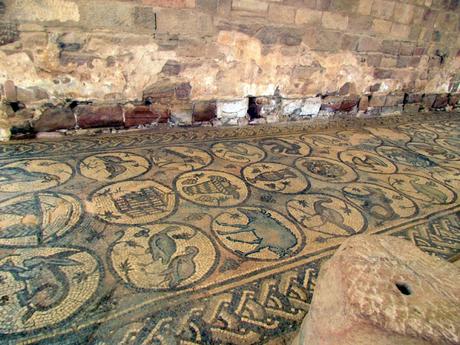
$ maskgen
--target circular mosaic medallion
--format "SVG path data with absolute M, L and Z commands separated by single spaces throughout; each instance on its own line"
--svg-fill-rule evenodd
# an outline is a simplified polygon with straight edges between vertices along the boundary
M 82 212 L 80 202 L 73 197 L 62 193 L 41 192 L 32 194 L 26 194 L 4 201 L 0 203 L 0 246 L 34 246 L 50 242 L 58 238 L 63 236 L 75 226 L 80 219 Z
M 168 215 L 174 210 L 176 199 L 174 192 L 170 189 L 154 181 L 147 180 L 141 181 L 129 181 L 116 183 L 103 187 L 92 194 L 88 206 L 89 210 L 103 220 L 110 223 L 123 224 L 144 224 L 156 221 Z
M 417 142 L 433 142 L 438 136 L 436 133 L 430 130 L 424 128 L 419 125 L 421 124 L 406 124 L 398 126 L 398 130 L 399 130 L 412 137 L 412 141 Z
M 172 170 L 181 172 L 198 170 L 207 166 L 212 162 L 212 156 L 203 150 L 192 147 L 184 146 L 168 146 L 151 152 L 151 157 L 156 166 L 162 169 Z
M 451 138 L 444 138 L 438 139 L 437 138 L 436 143 L 445 148 L 454 152 L 459 152 L 460 150 L 460 137 L 455 137 Z
M 457 162 L 454 162 L 450 164 L 444 164 L 436 169 L 432 174 L 432 177 L 437 180 L 450 187 L 455 191 L 460 191 L 460 164 Z M 453 164 L 457 163 L 457 165 Z
M 361 132 L 353 130 L 344 130 L 346 131 L 341 131 L 337 133 L 337 137 L 344 141 L 349 143 L 352 146 L 370 146 L 374 147 L 380 145 L 382 142 L 382 140 L 370 134 L 365 132 Z
M 420 154 L 437 159 L 444 160 L 459 160 L 460 156 L 457 154 L 441 146 L 433 144 L 421 143 L 408 143 L 407 146 L 409 149 Z
M 368 131 L 375 136 L 385 141 L 387 141 L 391 143 L 398 143 L 400 143 L 398 144 L 410 142 L 411 138 L 410 136 L 398 130 L 381 127 L 366 127 L 367 132 Z
M 414 202 L 401 194 L 389 188 L 374 184 L 368 183 L 352 183 L 342 189 L 342 191 L 344 196 L 350 201 L 359 206 L 362 210 L 373 218 L 380 222 L 393 220 L 401 218 L 407 218 L 415 215 L 417 211 L 417 207 Z
M 343 148 L 349 146 L 349 145 L 346 141 L 336 137 L 330 135 L 322 134 L 308 134 L 300 136 L 300 139 L 304 142 L 308 144 L 313 147 L 322 148 L 342 147 Z
M 309 194 L 305 195 L 299 195 L 287 202 L 287 209 L 290 215 L 303 227 L 309 230 L 329 236 L 333 237 L 350 236 L 361 232 L 365 229 L 367 224 L 365 218 L 359 210 L 351 205 L 340 199 L 332 196 L 321 194 Z
M 80 249 L 51 247 L 42 247 L 38 248 L 16 249 L 14 254 L 9 255 L 3 254 L 0 259 L 0 276 L 2 280 L 0 287 L 0 295 L 6 303 L 2 303 L 0 310 L 0 333 L 9 334 L 24 332 L 29 332 L 46 327 L 51 327 L 75 315 L 94 295 L 99 285 L 101 276 L 100 268 L 96 259 L 92 254 Z
M 10 163 L 5 165 L 0 168 L 0 192 L 26 192 L 37 191 L 55 187 L 64 183 L 70 179 L 73 174 L 73 170 L 68 164 L 59 162 L 52 160 L 37 159 L 35 160 L 29 160 Z
M 253 164 L 245 168 L 242 173 L 247 182 L 254 186 L 263 190 L 289 194 L 294 193 L 298 193 L 307 189 L 310 187 L 308 180 L 303 176 L 301 172 L 296 169 L 283 164 L 275 163 L 268 163 L 262 162 Z
M 438 182 L 421 176 L 409 174 L 396 174 L 389 177 L 389 183 L 392 187 L 401 192 L 414 199 L 423 201 L 432 204 L 447 204 L 451 202 L 455 199 L 455 194 L 450 189 Z
M 140 227 L 131 227 L 126 230 L 123 236 L 110 248 L 110 254 L 112 266 L 116 273 L 124 282 L 135 288 L 152 290 L 175 289 L 187 287 L 202 279 L 212 271 L 216 263 L 217 253 L 214 245 L 207 235 L 197 228 L 186 225 L 172 223 L 170 224 L 157 224 Z
M 311 153 L 311 148 L 306 144 L 300 140 L 283 138 L 268 138 L 262 139 L 259 143 L 268 151 L 275 155 L 292 156 L 307 156 Z
M 319 180 L 326 181 L 334 183 L 344 183 L 354 181 L 358 177 L 354 170 L 345 164 L 336 160 L 327 158 L 313 157 L 308 157 L 306 158 L 299 158 L 295 163 L 296 167 L 303 172 L 308 175 Z
M 256 146 L 245 143 L 239 142 L 224 142 L 215 144 L 210 148 L 213 154 L 222 159 L 233 162 L 237 163 L 241 163 L 245 164 L 259 162 L 265 158 L 265 152 Z
M 248 190 L 244 182 L 239 178 L 234 175 L 217 171 L 205 170 L 205 171 L 185 173 L 177 178 L 176 185 L 177 190 L 184 199 L 206 206 L 222 207 L 235 206 L 243 202 L 248 196 Z
M 79 169 L 81 174 L 86 177 L 94 180 L 108 182 L 114 182 L 129 179 L 143 174 L 149 170 L 149 162 L 141 156 L 135 154 L 124 152 L 111 152 L 93 155 L 82 160 L 79 165 Z
M 216 236 L 224 246 L 232 252 L 241 257 L 249 259 L 272 260 L 277 260 L 295 255 L 303 247 L 303 235 L 296 225 L 277 212 L 268 209 L 255 207 L 239 207 L 230 209 L 218 215 L 214 220 L 212 224 L 212 230 Z
M 341 161 L 348 164 L 361 171 L 372 173 L 389 174 L 395 173 L 397 169 L 393 163 L 387 159 L 377 154 L 368 151 L 358 150 L 347 150 L 339 154 Z
M 427 129 L 435 132 L 439 135 L 448 137 L 452 137 L 460 135 L 460 133 L 458 127 L 458 122 L 450 121 L 439 121 L 441 122 L 431 123 L 422 123 L 421 125 Z
M 381 146 L 376 149 L 377 153 L 387 158 L 392 162 L 407 165 L 413 167 L 424 168 L 433 167 L 437 165 L 435 162 L 428 157 L 410 150 L 398 147 L 388 146 Z

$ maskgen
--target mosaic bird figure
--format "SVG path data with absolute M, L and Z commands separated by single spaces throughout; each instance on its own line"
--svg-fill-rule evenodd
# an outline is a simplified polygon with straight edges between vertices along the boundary
M 154 261 L 160 260 L 162 264 L 169 264 L 173 255 L 176 253 L 177 247 L 176 243 L 167 233 L 173 230 L 180 229 L 176 226 L 170 226 L 161 232 L 151 237 L 149 241 L 149 247 L 145 252 L 151 254 Z
M 301 146 L 297 144 L 287 142 L 287 141 L 280 139 L 265 139 L 261 140 L 261 142 L 262 146 L 263 145 L 271 146 L 271 151 L 274 153 L 279 153 L 292 154 L 299 155 L 300 153 Z
M 446 203 L 447 201 L 447 197 L 444 193 L 437 189 L 435 185 L 431 185 L 428 183 L 419 183 L 417 178 L 413 180 L 410 180 L 410 184 L 417 192 L 422 194 L 430 198 L 432 202 L 433 201 L 436 201 L 440 203 Z
M 15 280 L 24 284 L 25 288 L 17 293 L 17 297 L 19 302 L 22 307 L 27 307 L 27 311 L 22 317 L 22 321 L 25 322 L 31 318 L 36 311 L 45 311 L 53 308 L 60 304 L 67 296 L 69 291 L 69 282 L 67 277 L 60 267 L 69 266 L 79 266 L 83 264 L 68 257 L 78 252 L 74 251 L 65 251 L 47 257 L 41 256 L 37 256 L 23 261 L 23 267 L 18 266 L 9 260 L 0 266 L 0 271 L 5 271 L 11 273 Z
M 59 177 L 48 174 L 39 172 L 31 172 L 19 167 L 12 167 L 10 168 L 5 168 L 0 170 L 0 185 L 15 183 L 23 183 L 40 181 L 41 182 L 55 181 L 59 181 Z
M 117 177 L 121 175 L 127 171 L 127 167 L 123 164 L 129 163 L 138 164 L 136 161 L 132 160 L 125 160 L 117 156 L 111 155 L 106 155 L 98 157 L 99 160 L 103 162 L 105 170 L 109 173 L 108 179 L 112 179 Z
M 199 251 L 197 247 L 193 246 L 189 246 L 185 248 L 185 254 L 177 256 L 173 259 L 171 261 L 166 270 L 162 272 L 162 275 L 165 276 L 164 282 L 167 282 L 169 288 L 173 288 L 179 285 L 183 281 L 191 277 L 195 273 L 196 269 L 196 265 L 194 259 Z
M 353 157 L 352 160 L 353 163 L 358 166 L 366 167 L 371 169 L 375 169 L 376 166 L 385 167 L 386 163 L 382 160 L 376 157 L 371 156 L 367 155 L 364 155 L 364 159 L 360 157 Z
M 317 215 L 319 215 L 321 220 L 323 224 L 330 223 L 337 226 L 345 231 L 350 235 L 355 234 L 355 229 L 349 226 L 344 223 L 345 220 L 342 214 L 336 210 L 332 208 L 328 207 L 323 204 L 327 203 L 331 203 L 333 201 L 328 198 L 326 199 L 322 199 L 314 202 L 313 207 Z

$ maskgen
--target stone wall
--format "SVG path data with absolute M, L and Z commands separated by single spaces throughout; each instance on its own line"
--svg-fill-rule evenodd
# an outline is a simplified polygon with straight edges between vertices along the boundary
M 229 125 L 302 119 L 339 113 L 367 115 L 431 109 L 454 109 L 458 106 L 460 87 L 460 0 L 105 0 L 2 0 L 0 4 L 0 82 L 2 89 L 0 120 L 3 137 L 8 137 L 8 127 L 15 134 L 63 129 L 101 127 L 131 127 L 161 123 L 184 125 L 207 123 Z

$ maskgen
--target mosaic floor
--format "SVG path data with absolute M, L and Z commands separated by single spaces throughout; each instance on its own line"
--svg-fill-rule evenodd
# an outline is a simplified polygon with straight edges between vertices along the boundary
M 439 114 L 412 122 L 393 117 L 384 125 L 371 123 L 366 126 L 315 130 L 299 123 L 283 127 L 251 127 L 240 129 L 203 129 L 97 137 L 77 137 L 59 141 L 23 141 L 0 146 L 0 344 L 239 344 L 260 344 L 296 329 L 308 310 L 320 266 L 347 237 L 360 233 L 390 234 L 408 239 L 428 253 L 448 259 L 460 253 L 460 205 L 456 191 L 460 191 L 460 117 Z

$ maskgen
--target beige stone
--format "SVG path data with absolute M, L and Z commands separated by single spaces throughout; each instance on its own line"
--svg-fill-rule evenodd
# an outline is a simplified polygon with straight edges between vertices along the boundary
M 301 332 L 292 344 L 299 345 L 446 345 L 460 344 L 460 270 L 452 264 L 424 253 L 408 241 L 388 236 L 357 235 L 345 241 L 330 260 L 321 268 L 310 310 L 302 325 Z
M 274 3 L 269 5 L 269 9 L 268 16 L 271 21 L 278 23 L 294 23 L 295 19 L 295 9 L 294 7 L 286 6 Z
M 322 24 L 325 28 L 329 29 L 338 30 L 344 30 L 347 28 L 348 24 L 348 17 L 338 13 L 326 12 L 325 11 L 322 17 Z
M 59 22 L 73 21 L 78 22 L 80 19 L 79 7 L 74 1 L 62 0 L 38 0 L 34 1 L 26 0 L 16 0 L 11 7 L 7 6 L 7 15 L 11 18 L 17 19 L 23 21 L 61 21 Z
M 322 13 L 321 11 L 309 9 L 307 8 L 299 8 L 296 12 L 295 23 L 298 24 L 316 24 L 321 23 Z
M 377 33 L 386 34 L 390 32 L 392 24 L 392 22 L 390 21 L 380 19 L 376 19 L 373 21 L 372 30 Z
M 268 7 L 268 3 L 263 1 L 255 0 L 233 0 L 232 3 L 232 9 L 237 10 L 244 11 L 263 12 L 267 11 Z

